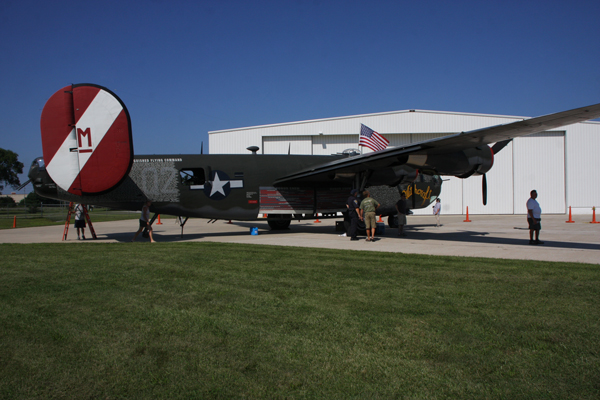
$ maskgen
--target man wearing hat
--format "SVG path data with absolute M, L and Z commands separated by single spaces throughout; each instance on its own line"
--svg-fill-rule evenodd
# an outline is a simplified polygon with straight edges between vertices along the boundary
M 350 226 L 349 230 L 347 234 L 351 239 L 349 240 L 358 240 L 357 233 L 358 229 L 359 211 L 359 204 L 358 200 L 356 196 L 359 190 L 353 189 L 350 196 L 347 201 L 348 215 L 350 219 Z

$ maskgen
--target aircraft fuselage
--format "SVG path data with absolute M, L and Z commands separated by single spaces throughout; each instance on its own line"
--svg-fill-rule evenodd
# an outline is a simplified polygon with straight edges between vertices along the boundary
M 42 196 L 67 201 L 78 202 L 128 210 L 139 210 L 146 200 L 152 200 L 152 212 L 191 217 L 248 220 L 257 219 L 260 214 L 283 215 L 344 212 L 346 208 L 345 203 L 352 185 L 351 180 L 293 187 L 274 187 L 273 183 L 279 176 L 347 156 L 273 155 L 136 155 L 130 172 L 120 185 L 103 194 L 77 196 L 60 189 L 47 174 L 40 158 L 32 164 L 29 176 L 37 193 Z

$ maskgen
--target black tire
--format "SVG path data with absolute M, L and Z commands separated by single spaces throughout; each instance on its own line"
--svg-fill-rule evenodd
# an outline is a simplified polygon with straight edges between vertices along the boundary
M 390 215 L 388 218 L 388 224 L 390 228 L 398 228 L 398 219 L 397 215 Z
M 272 230 L 284 230 L 289 229 L 290 223 L 291 225 L 291 220 L 283 219 L 278 219 L 276 220 L 269 220 L 267 221 L 269 226 Z

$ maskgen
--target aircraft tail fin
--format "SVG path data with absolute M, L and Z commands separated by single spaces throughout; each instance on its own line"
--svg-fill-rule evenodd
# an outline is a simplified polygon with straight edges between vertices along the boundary
M 130 171 L 133 161 L 133 146 L 129 113 L 123 103 L 114 93 L 103 87 L 91 84 L 78 84 L 64 87 L 52 95 L 45 105 L 41 117 L 41 130 L 43 151 L 47 172 L 61 189 L 76 195 L 99 194 L 111 190 L 123 181 Z

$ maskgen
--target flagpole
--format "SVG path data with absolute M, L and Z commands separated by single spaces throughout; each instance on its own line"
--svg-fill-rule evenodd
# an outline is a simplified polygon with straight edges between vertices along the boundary
M 363 146 L 360 145 L 360 141 L 361 133 L 360 133 L 362 129 L 362 123 L 358 123 L 360 124 L 359 129 L 359 137 L 358 148 L 361 155 L 363 154 Z

